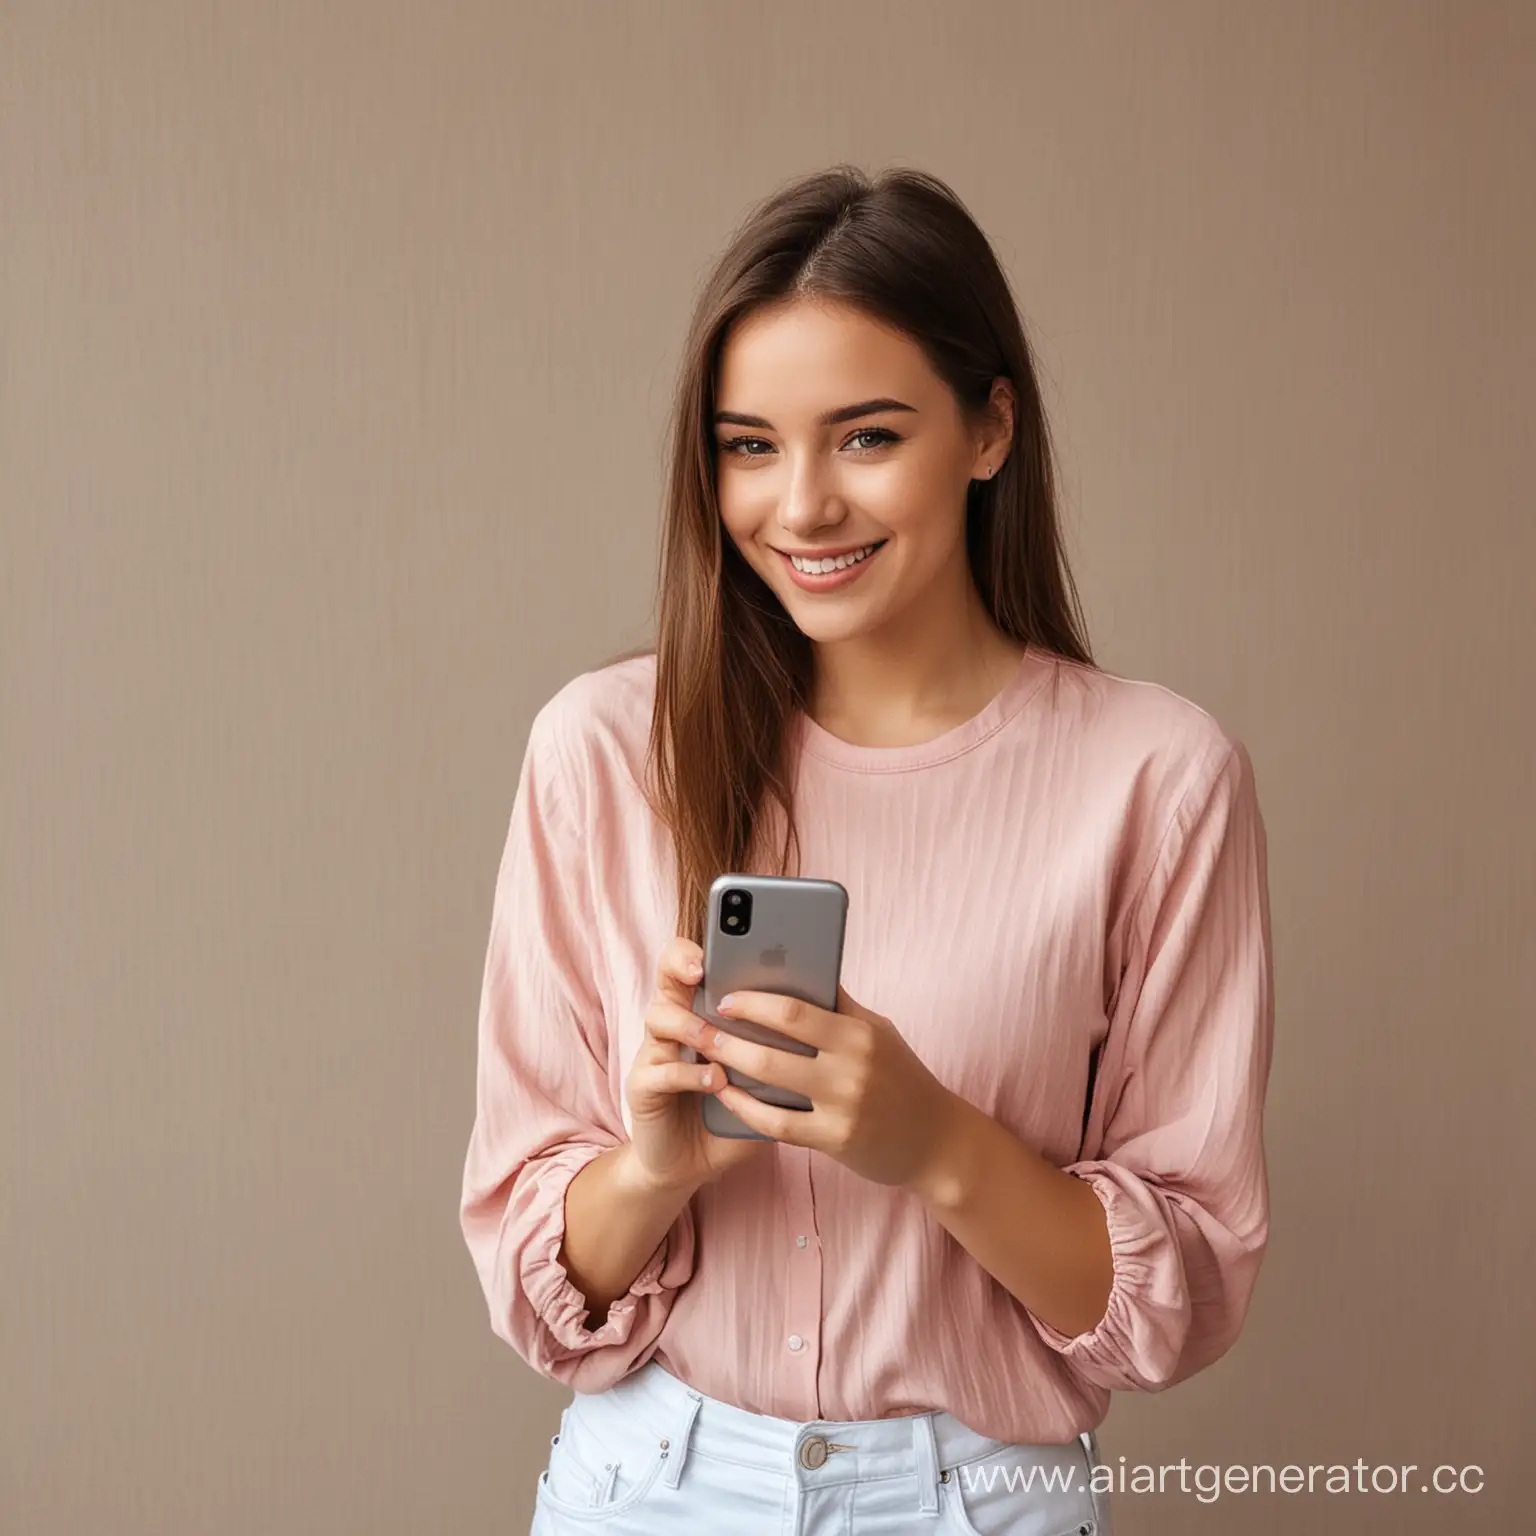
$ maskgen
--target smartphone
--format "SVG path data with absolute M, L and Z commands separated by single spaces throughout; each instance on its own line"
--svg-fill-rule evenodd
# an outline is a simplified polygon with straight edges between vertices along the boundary
M 815 1056 L 816 1049 L 753 1021 L 722 1016 L 715 1011 L 717 1001 L 736 989 L 794 996 L 831 1012 L 836 1010 L 849 899 L 846 889 L 834 880 L 725 873 L 710 887 L 705 929 L 703 980 L 696 989 L 691 1011 L 731 1034 L 798 1054 Z M 700 1093 L 702 1121 L 712 1134 L 732 1138 L 773 1139 L 747 1125 L 712 1093 Z M 804 1095 L 766 1083 L 727 1065 L 726 1079 L 766 1103 L 804 1111 L 814 1107 Z M 705 1059 L 694 1047 L 683 1046 L 682 1059 L 697 1062 Z

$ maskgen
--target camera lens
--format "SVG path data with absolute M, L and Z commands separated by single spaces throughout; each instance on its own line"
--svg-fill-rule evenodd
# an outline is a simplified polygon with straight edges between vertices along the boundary
M 734 936 L 739 936 L 749 931 L 751 922 L 751 893 L 740 889 L 728 889 L 723 896 L 720 923 L 721 930 Z

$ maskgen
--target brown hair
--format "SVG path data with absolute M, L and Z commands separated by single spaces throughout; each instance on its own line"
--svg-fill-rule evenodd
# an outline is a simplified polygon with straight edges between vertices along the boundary
M 678 900 L 675 931 L 702 945 L 708 887 L 723 872 L 789 873 L 788 845 L 797 847 L 787 727 L 811 694 L 812 645 L 723 530 L 715 489 L 713 416 L 718 362 L 728 327 L 753 310 L 801 298 L 840 303 L 906 333 L 953 391 L 965 416 L 980 424 L 996 376 L 1009 378 L 1016 395 L 1013 444 L 997 477 L 969 484 L 966 541 L 970 567 L 982 601 L 1004 635 L 1090 666 L 1094 664 L 1058 530 L 1053 454 L 1030 349 L 1008 282 L 986 238 L 956 194 L 937 177 L 911 168 L 890 168 L 871 178 L 854 166 L 841 164 L 795 181 L 767 197 L 745 219 L 704 285 L 685 343 L 671 418 L 659 572 L 657 641 L 614 660 L 655 653 L 658 667 L 644 793 L 675 839 Z M 775 869 L 756 863 L 769 800 L 782 807 L 786 837 Z

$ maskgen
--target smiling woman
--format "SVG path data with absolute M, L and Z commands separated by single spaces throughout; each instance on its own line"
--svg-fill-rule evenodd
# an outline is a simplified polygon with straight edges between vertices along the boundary
M 716 492 L 720 519 L 736 548 L 816 646 L 816 666 L 806 701 L 810 714 L 846 716 L 856 701 L 882 700 L 919 721 L 931 700 L 944 700 L 981 658 L 1006 651 L 1006 636 L 988 614 L 969 576 L 966 534 L 968 485 L 988 479 L 1008 455 L 1014 434 L 1015 389 L 1004 375 L 990 381 L 984 404 L 967 411 L 917 340 L 846 301 L 802 295 L 737 316 L 723 334 L 714 419 L 717 454 Z M 808 608 L 794 593 L 838 599 Z M 872 382 L 888 386 L 879 394 L 860 393 Z M 755 428 L 762 436 L 733 434 L 737 427 Z
M 905 1536 L 926 1516 L 980 1535 L 1109 1536 L 1111 1510 L 1095 1437 L 1114 1390 L 1157 1391 L 1210 1365 L 1238 1337 L 1268 1238 L 1262 1122 L 1273 1022 L 1265 835 L 1247 750 L 1206 711 L 1166 689 L 1105 673 L 1092 662 L 1059 538 L 1050 443 L 1029 349 L 1004 273 L 961 200 L 926 173 L 835 168 L 788 186 L 754 210 L 707 280 L 687 341 L 672 427 L 657 644 L 572 679 L 534 717 L 498 876 L 480 1008 L 477 1116 L 465 1167 L 460 1217 L 497 1333 L 539 1371 L 575 1390 L 539 1488 L 535 1532 L 761 1529 Z M 836 879 L 850 895 L 837 1008 L 742 991 L 734 1016 L 811 1047 L 793 1052 L 701 1028 L 693 1011 L 709 885 L 724 872 Z M 767 1140 L 712 1136 L 699 1113 L 708 1092 Z M 727 1068 L 795 1092 L 810 1109 L 766 1105 L 723 1077 Z

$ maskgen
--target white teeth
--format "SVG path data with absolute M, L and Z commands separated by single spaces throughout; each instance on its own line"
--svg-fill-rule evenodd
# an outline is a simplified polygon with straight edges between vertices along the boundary
M 843 569 L 857 563 L 868 556 L 877 546 L 872 544 L 860 550 L 834 559 L 830 558 L 814 561 L 808 561 L 792 555 L 788 557 L 796 569 L 806 574 L 821 574 Z

